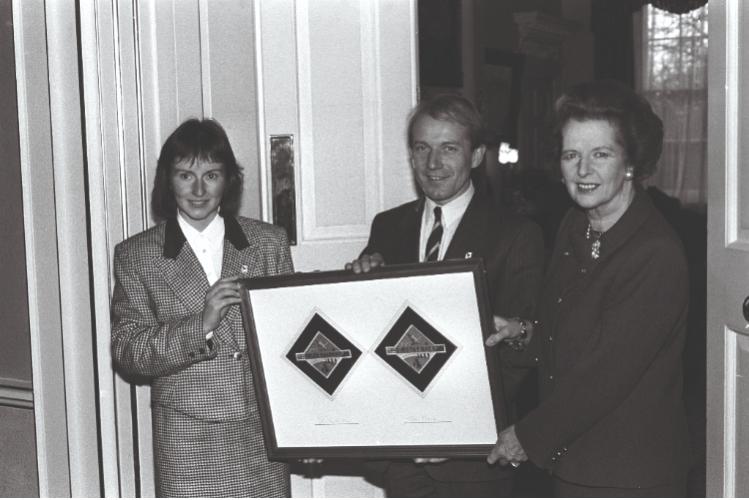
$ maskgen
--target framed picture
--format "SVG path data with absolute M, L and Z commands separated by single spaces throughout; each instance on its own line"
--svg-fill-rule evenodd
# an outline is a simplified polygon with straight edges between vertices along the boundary
M 369 273 L 357 274 L 347 271 L 306 273 L 242 280 L 242 312 L 267 448 L 271 459 L 327 458 L 486 457 L 507 421 L 496 354 L 483 344 L 491 325 L 483 267 L 479 259 L 399 266 L 387 266 Z
M 522 55 L 495 49 L 485 49 L 483 63 L 481 67 L 477 104 L 489 132 L 501 141 L 509 142 L 512 146 L 517 147 L 518 143 L 518 121 L 520 109 L 522 72 L 524 64 L 524 59 Z

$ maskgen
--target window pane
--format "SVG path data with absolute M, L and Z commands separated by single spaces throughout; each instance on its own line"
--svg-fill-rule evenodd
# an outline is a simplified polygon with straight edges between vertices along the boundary
M 707 75 L 707 6 L 682 15 L 671 14 L 648 5 L 644 11 L 645 40 L 646 53 L 644 58 L 643 85 L 644 94 L 664 123 L 664 141 L 663 152 L 656 174 L 649 180 L 669 195 L 676 196 L 686 203 L 702 203 L 705 199 Z

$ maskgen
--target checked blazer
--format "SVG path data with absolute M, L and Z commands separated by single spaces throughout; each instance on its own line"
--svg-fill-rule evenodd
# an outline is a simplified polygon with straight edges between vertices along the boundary
M 151 381 L 154 419 L 163 414 L 184 415 L 198 422 L 231 422 L 250 421 L 249 432 L 258 446 L 262 446 L 262 433 L 239 307 L 233 305 L 215 331 L 212 342 L 207 342 L 202 327 L 202 311 L 209 284 L 202 268 L 174 218 L 121 242 L 116 246 L 114 257 L 115 285 L 112 300 L 112 352 L 115 368 L 126 376 L 148 377 Z M 241 217 L 225 217 L 225 236 L 221 277 L 236 275 L 245 270 L 248 278 L 294 272 L 286 236 L 282 229 L 259 221 Z M 184 435 L 178 426 L 159 420 L 153 424 L 159 435 L 154 435 L 155 453 L 158 457 L 162 448 L 172 450 Z M 257 460 L 271 466 L 264 453 L 258 453 Z M 268 496 L 274 491 L 262 489 L 258 493 Z
M 477 188 L 445 253 L 444 259 L 482 258 L 484 262 L 491 306 L 493 314 L 508 317 L 518 316 L 527 317 L 533 312 L 542 277 L 544 264 L 544 249 L 541 231 L 533 222 L 497 205 L 485 191 Z M 373 220 L 368 243 L 362 254 L 381 253 L 386 264 L 398 264 L 415 263 L 419 262 L 419 243 L 422 214 L 425 204 L 422 198 L 378 214 Z M 432 477 L 441 481 L 483 481 L 495 479 L 501 473 L 497 467 L 490 467 L 482 460 L 451 460 L 441 464 L 423 466 Z M 526 374 L 527 370 L 509 369 L 503 364 L 502 372 L 505 397 L 511 401 L 518 386 Z

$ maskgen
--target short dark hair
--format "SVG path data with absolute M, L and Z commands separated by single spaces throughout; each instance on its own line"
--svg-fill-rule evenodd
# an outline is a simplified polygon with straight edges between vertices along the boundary
M 562 132 L 566 124 L 571 120 L 581 121 L 590 120 L 607 120 L 617 131 L 629 163 L 634 167 L 634 178 L 640 179 L 648 176 L 655 172 L 662 150 L 663 138 L 663 125 L 661 120 L 654 112 L 648 101 L 623 83 L 612 80 L 598 80 L 574 85 L 556 101 L 553 125 L 554 142 L 553 155 L 558 166 L 562 145 Z
M 472 150 L 485 144 L 485 131 L 481 115 L 471 101 L 464 97 L 456 94 L 441 94 L 431 98 L 423 100 L 410 112 L 407 133 L 408 146 L 412 146 L 414 124 L 421 117 L 427 115 L 435 119 L 457 123 L 468 128 Z
M 190 161 L 200 160 L 221 163 L 227 180 L 219 212 L 223 216 L 235 216 L 239 209 L 243 180 L 242 168 L 238 164 L 225 131 L 215 119 L 199 119 L 193 118 L 185 121 L 168 137 L 162 147 L 158 160 L 151 200 L 152 214 L 158 219 L 168 219 L 176 217 L 177 207 L 171 183 L 172 170 L 175 164 L 185 160 Z

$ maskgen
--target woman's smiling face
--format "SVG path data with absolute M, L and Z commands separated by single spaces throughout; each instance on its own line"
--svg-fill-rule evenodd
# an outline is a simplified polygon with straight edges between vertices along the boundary
M 171 186 L 178 209 L 188 223 L 199 231 L 205 229 L 219 211 L 227 183 L 225 169 L 222 164 L 200 159 L 178 160 L 172 168 L 171 177 Z
M 581 121 L 572 119 L 566 123 L 562 130 L 562 148 L 560 162 L 564 183 L 572 199 L 594 219 L 616 221 L 626 210 L 634 194 L 632 178 L 633 168 L 628 162 L 626 152 L 617 129 L 612 123 L 606 120 L 587 120 Z

